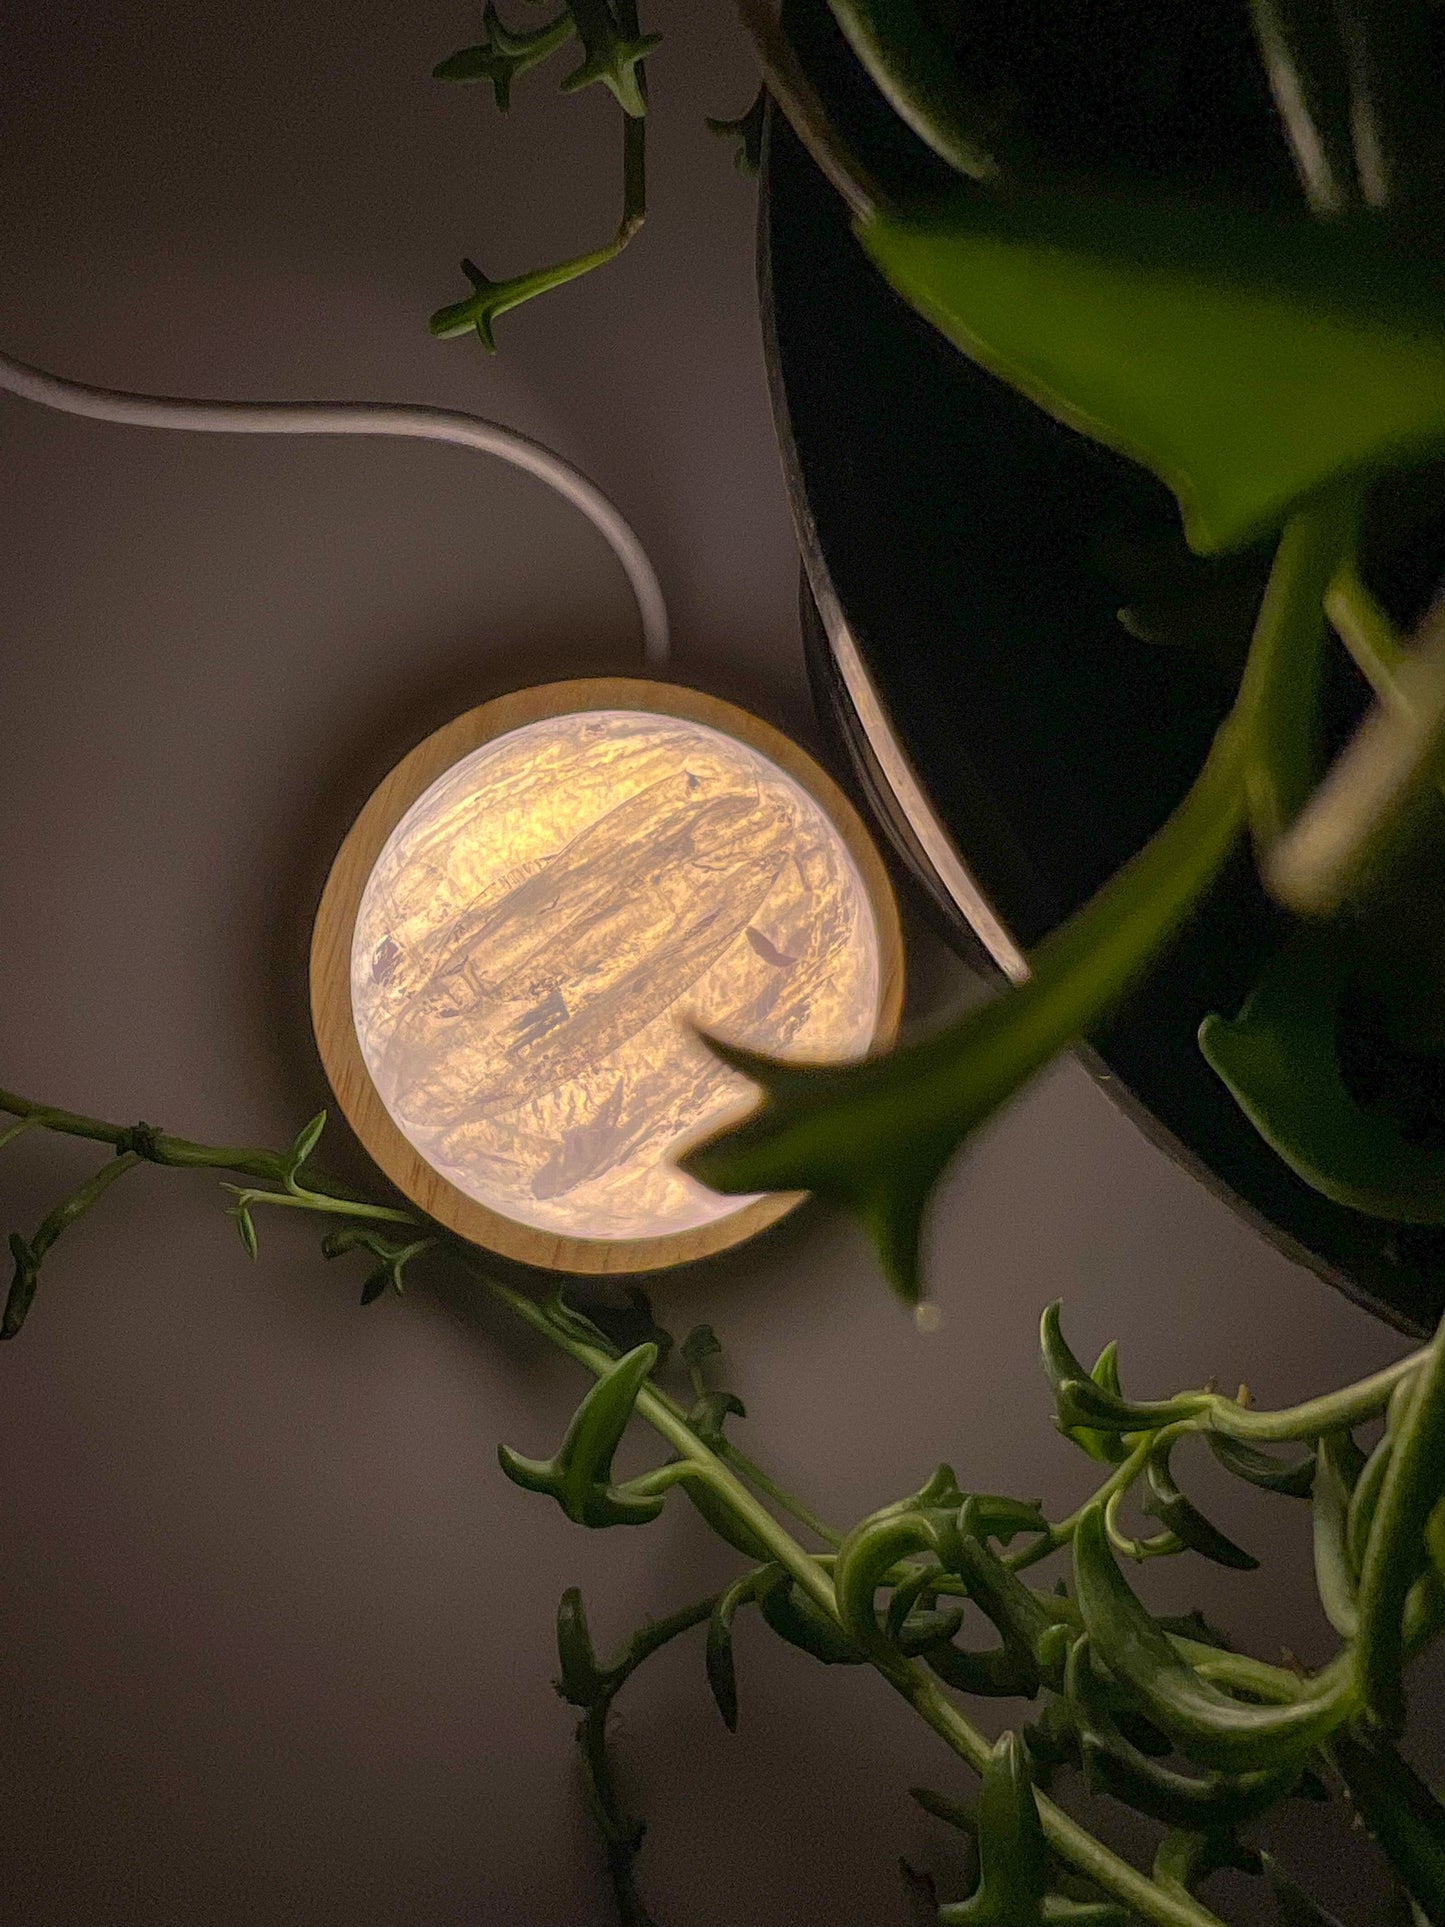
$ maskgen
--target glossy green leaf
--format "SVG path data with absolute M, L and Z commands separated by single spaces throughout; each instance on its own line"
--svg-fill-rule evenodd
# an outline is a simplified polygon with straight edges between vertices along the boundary
M 506 28 L 491 0 L 482 15 L 485 38 L 481 44 L 462 49 L 433 68 L 433 78 L 454 83 L 489 82 L 493 88 L 497 106 L 504 113 L 509 110 L 512 84 L 566 43 L 576 31 L 571 14 L 566 10 L 540 28 L 518 32 Z
M 1229 1538 L 1209 1521 L 1178 1487 L 1172 1476 L 1169 1452 L 1150 1457 L 1146 1471 L 1149 1492 L 1143 1501 L 1144 1510 L 1155 1517 L 1185 1545 L 1214 1563 L 1237 1570 L 1256 1570 L 1260 1561 Z
M 1305 1498 L 1311 1495 L 1316 1462 L 1313 1455 L 1290 1461 L 1278 1459 L 1243 1442 L 1210 1430 L 1206 1435 L 1209 1447 L 1221 1464 L 1238 1477 L 1259 1488 L 1284 1495 Z
M 1342 1737 L 1333 1748 L 1335 1759 L 1359 1814 L 1382 1848 L 1413 1899 L 1431 1922 L 1445 1922 L 1445 1807 L 1391 1745 L 1367 1746 L 1350 1737 Z
M 968 1900 L 939 1907 L 939 1927 L 1043 1927 L 1043 1923 L 1074 1923 L 1079 1927 L 1121 1927 L 1128 1915 L 1112 1902 L 1079 1902 L 1051 1893 L 1049 1854 L 1038 1813 L 1026 1749 L 1018 1734 L 1008 1731 L 996 1743 L 984 1768 L 975 1815 L 980 1870 L 977 1890 Z
M 613 1454 L 630 1419 L 638 1393 L 657 1361 L 658 1351 L 654 1344 L 645 1344 L 628 1353 L 591 1387 L 573 1418 L 558 1452 L 549 1460 L 529 1459 L 502 1445 L 497 1450 L 502 1471 L 520 1487 L 554 1497 L 572 1520 L 590 1526 L 646 1523 L 659 1514 L 665 1499 L 656 1493 L 638 1494 L 610 1483 Z
M 1237 1701 L 1198 1675 L 1178 1657 L 1166 1634 L 1145 1610 L 1120 1573 L 1108 1542 L 1101 1505 L 1092 1505 L 1076 1527 L 1073 1545 L 1078 1600 L 1094 1653 L 1103 1664 L 1136 1695 L 1143 1711 L 1196 1763 L 1229 1772 L 1265 1770 L 1295 1762 L 1334 1729 L 1352 1708 L 1352 1678 L 1346 1670 L 1322 1676 L 1298 1699 L 1283 1705 L 1261 1706 Z
M 1381 222 L 1323 224 L 1275 218 L 1244 206 L 1110 200 L 1101 194 L 961 194 L 940 207 L 915 211 L 880 210 L 856 222 L 859 240 L 891 284 L 956 346 L 1061 420 L 1152 469 L 1177 495 L 1191 546 L 1203 554 L 1235 550 L 1281 526 L 1294 505 L 1338 478 L 1427 457 L 1445 445 L 1445 315 L 1438 276 L 1396 243 Z
M 1119 1686 L 1106 1687 L 1094 1670 L 1088 1638 L 1081 1638 L 1070 1648 L 1062 1706 L 1073 1727 L 1087 1784 L 1174 1828 L 1218 1834 L 1219 1830 L 1240 1824 L 1278 1799 L 1292 1784 L 1298 1772 L 1292 1760 L 1279 1767 L 1235 1773 L 1212 1771 L 1197 1775 L 1168 1764 L 1141 1745 L 1126 1712 L 1117 1705 Z
M 746 1409 L 741 1399 L 731 1392 L 717 1390 L 705 1393 L 694 1402 L 687 1415 L 687 1423 L 700 1439 L 715 1451 L 724 1438 L 723 1426 L 727 1416 L 746 1417 Z
M 1068 1647 L 1080 1624 L 1080 1614 L 1073 1602 L 1055 1595 L 1037 1593 L 987 1547 L 969 1533 L 961 1531 L 953 1564 L 976 1604 L 1001 1635 L 1006 1649 L 1026 1655 L 1037 1675 L 1057 1686 L 1061 1681 Z
M 877 1592 L 896 1563 L 917 1553 L 935 1554 L 946 1569 L 953 1569 L 958 1534 L 947 1515 L 920 1509 L 889 1506 L 863 1520 L 846 1535 L 838 1549 L 833 1566 L 833 1582 L 840 1616 L 849 1636 L 861 1646 L 876 1645 L 881 1636 L 875 1604 Z
M 1121 1434 L 1078 1424 L 1070 1424 L 1065 1434 L 1091 1457 L 1102 1463 L 1122 1463 L 1128 1451 Z M 1119 1373 L 1117 1341 L 1111 1340 L 1106 1344 L 1088 1375 L 1096 1385 L 1112 1398 L 1123 1402 L 1122 1386 Z
M 944 1608 L 922 1609 L 906 1614 L 895 1623 L 890 1615 L 889 1634 L 902 1652 L 911 1658 L 923 1655 L 952 1641 L 964 1623 L 965 1611 L 960 1605 Z
M 695 1509 L 715 1533 L 747 1559 L 760 1563 L 767 1563 L 772 1555 L 748 1526 L 737 1518 L 732 1507 L 706 1479 L 694 1477 L 682 1481 L 684 1491 Z
M 286 1175 L 288 1180 L 294 1176 L 313 1152 L 326 1126 L 328 1114 L 323 1108 L 299 1132 L 288 1153 L 286 1163 Z
M 1055 1301 L 1043 1312 L 1040 1323 L 1040 1346 L 1044 1368 L 1055 1395 L 1057 1425 L 1069 1437 L 1083 1425 L 1116 1434 L 1154 1430 L 1203 1411 L 1209 1403 L 1208 1393 L 1186 1393 L 1165 1401 L 1127 1400 L 1086 1371 L 1064 1338 L 1061 1321 L 1062 1301 Z
M 950 1927 L 1029 1927 L 1043 1918 L 1043 1901 L 1048 1888 L 1048 1852 L 1039 1818 L 1025 1749 L 1019 1736 L 1009 1731 L 998 1739 L 984 1768 L 975 1813 L 980 1866 L 978 1889 L 968 1901 L 941 1907 L 938 1919 Z
M 643 63 L 661 42 L 661 34 L 628 32 L 613 15 L 609 0 L 568 0 L 568 8 L 583 44 L 584 60 L 562 83 L 563 92 L 573 93 L 595 84 L 603 84 L 630 118 L 641 118 L 646 113 L 646 97 L 642 74 Z
M 843 1630 L 805 1593 L 795 1586 L 785 1573 L 779 1573 L 775 1578 L 760 1584 L 757 1596 L 760 1609 L 767 1624 L 781 1638 L 825 1664 L 862 1664 L 865 1656 Z
M 972 1493 L 963 1498 L 959 1510 L 958 1526 L 961 1533 L 977 1538 L 981 1543 L 993 1538 L 1007 1546 L 1018 1534 L 1043 1534 L 1050 1529 L 1039 1501 L 1023 1501 L 1004 1495 Z
M 1199 1041 L 1203 1055 L 1263 1138 L 1298 1176 L 1334 1202 L 1396 1222 L 1445 1224 L 1445 1158 L 1439 1150 L 1407 1138 L 1388 1116 L 1360 1108 L 1343 1080 L 1336 1040 L 1340 1009 L 1354 965 L 1355 951 L 1339 926 L 1301 928 L 1266 967 L 1239 1016 L 1231 1021 L 1212 1014 L 1201 1023 Z
M 729 1730 L 736 1731 L 738 1716 L 736 1673 L 732 1645 L 732 1629 L 737 1609 L 754 1596 L 756 1574 L 747 1574 L 723 1591 L 719 1596 L 709 1621 L 705 1652 L 705 1666 L 709 1685 L 720 1714 Z
M 715 1053 L 763 1087 L 765 1101 L 745 1119 L 693 1148 L 678 1161 L 692 1175 L 726 1193 L 805 1189 L 853 1210 L 867 1226 L 894 1288 L 910 1303 L 920 1296 L 919 1241 L 927 1198 L 959 1143 L 1051 1058 L 1098 1022 L 1141 972 L 1212 878 L 1235 840 L 1244 808 L 1241 745 L 1225 731 L 1185 799 L 1156 835 L 1093 899 L 1042 943 L 1031 957 L 1032 977 L 941 1031 L 883 1057 L 840 1068 L 809 1067 L 767 1058 L 709 1039 Z

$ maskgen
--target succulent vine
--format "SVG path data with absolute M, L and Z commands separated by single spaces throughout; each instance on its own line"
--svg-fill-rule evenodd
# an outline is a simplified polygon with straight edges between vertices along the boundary
M 609 1660 L 597 1655 L 580 1590 L 565 1593 L 557 1610 L 558 1691 L 577 1712 L 581 1765 L 621 1922 L 649 1927 L 637 1868 L 645 1829 L 625 1808 L 608 1749 L 609 1715 L 632 1674 L 671 1640 L 704 1631 L 703 1676 L 725 1725 L 735 1729 L 748 1703 L 732 1644 L 737 1615 L 751 1608 L 776 1636 L 825 1664 L 869 1667 L 939 1739 L 940 1777 L 975 1776 L 979 1791 L 914 1789 L 924 1810 L 976 1839 L 977 1879 L 972 1893 L 937 1904 L 937 1921 L 965 1927 L 1120 1926 L 1219 1927 L 1200 1889 L 1220 1867 L 1239 1868 L 1270 1884 L 1283 1927 L 1331 1918 L 1258 1844 L 1259 1824 L 1285 1800 L 1345 1799 L 1383 1848 L 1418 1919 L 1445 1921 L 1445 1809 L 1402 1754 L 1409 1666 L 1445 1628 L 1445 1333 L 1362 1381 L 1276 1412 L 1204 1386 L 1156 1399 L 1126 1394 L 1112 1343 L 1087 1368 L 1066 1338 L 1058 1304 L 1043 1313 L 1039 1346 L 1059 1432 L 1099 1467 L 1099 1485 L 1082 1506 L 1054 1517 L 1034 1499 L 976 1490 L 948 1464 L 842 1532 L 777 1483 L 730 1435 L 743 1403 L 717 1380 L 722 1347 L 706 1325 L 674 1345 L 639 1290 L 624 1305 L 532 1298 L 490 1270 L 482 1253 L 405 1209 L 330 1180 L 313 1162 L 326 1118 L 314 1118 L 284 1151 L 203 1145 L 143 1125 L 123 1127 L 0 1091 L 7 1140 L 37 1129 L 93 1140 L 110 1153 L 98 1175 L 142 1164 L 225 1173 L 246 1252 L 258 1253 L 254 1212 L 272 1206 L 314 1214 L 327 1258 L 359 1253 L 375 1261 L 361 1293 L 371 1303 L 420 1256 L 460 1265 L 501 1307 L 578 1364 L 591 1381 L 563 1437 L 546 1457 L 500 1445 L 501 1472 L 591 1529 L 647 1525 L 679 1493 L 739 1557 L 737 1575 L 719 1592 L 644 1626 Z M 1246 1571 L 1257 1563 L 1187 1496 L 1182 1462 L 1203 1446 L 1237 1479 L 1308 1511 L 1320 1597 L 1340 1645 L 1314 1673 L 1239 1653 L 1200 1615 L 1152 1615 L 1125 1574 L 1137 1562 L 1188 1555 Z M 66 1225 L 101 1203 L 107 1184 L 92 1180 L 55 1209 L 35 1236 L 13 1240 L 17 1260 L 2 1331 L 13 1339 L 34 1307 L 41 1269 Z M 1145 1870 L 1070 1814 L 1071 1787 L 1106 1796 L 1154 1824 L 1158 1847 Z M 1031 1720 L 991 1741 L 969 1703 L 1004 1698 L 1033 1702 Z M 613 1455 L 632 1425 L 648 1428 L 662 1449 L 655 1466 L 619 1479 Z M 990 1635 L 980 1646 L 964 1630 L 970 1608 Z

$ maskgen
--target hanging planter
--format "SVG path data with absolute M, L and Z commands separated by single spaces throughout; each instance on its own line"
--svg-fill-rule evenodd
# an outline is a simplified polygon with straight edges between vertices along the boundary
M 760 260 L 765 334 L 776 417 L 804 564 L 803 619 L 818 706 L 837 729 L 877 821 L 958 948 L 1018 980 L 1027 955 L 1144 846 L 1188 792 L 1232 703 L 1275 541 L 1210 540 L 1242 507 L 1225 492 L 1184 507 L 1197 546 L 1228 551 L 1204 558 L 1186 547 L 1175 497 L 1146 467 L 1059 420 L 963 354 L 890 288 L 859 242 L 845 205 L 776 114 L 764 174 Z M 1190 918 L 1086 1050 L 1090 1065 L 1154 1140 L 1261 1226 L 1278 1246 L 1393 1323 L 1423 1332 L 1445 1305 L 1445 1231 L 1360 1209 L 1285 1162 L 1223 1080 L 1238 1045 L 1229 1029 L 1292 929 L 1241 845 Z M 1297 212 L 1299 193 L 1244 19 L 1196 29 L 1185 120 L 1145 97 L 1164 83 L 1129 62 L 1126 32 L 1072 45 L 1065 21 L 1038 40 L 1038 59 L 1070 60 L 1071 89 L 1050 89 L 1039 116 L 1066 160 L 1163 193 L 1207 186 Z M 927 205 L 943 170 L 886 109 L 822 8 L 797 7 L 789 29 L 834 124 L 894 195 Z M 1373 492 L 1360 557 L 1373 589 L 1403 626 L 1419 618 L 1445 570 L 1445 487 L 1439 467 L 1421 466 Z M 1401 1098 L 1401 1075 L 1372 1044 L 1368 1014 L 1353 1010 L 1346 1068 L 1365 1106 Z M 1357 724 L 1371 692 L 1342 651 L 1335 651 L 1324 696 L 1326 738 L 1336 748 Z M 1438 1095 L 1416 1069 L 1405 1074 L 1409 1156 L 1440 1156 Z M 1199 1048 L 1200 1025 L 1215 1018 L 1210 1059 Z M 1141 344 L 1158 324 L 1140 310 Z

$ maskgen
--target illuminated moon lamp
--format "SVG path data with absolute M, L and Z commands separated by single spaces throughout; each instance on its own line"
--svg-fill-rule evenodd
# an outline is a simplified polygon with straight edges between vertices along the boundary
M 724 1198 L 677 1170 L 676 1151 L 755 1103 L 757 1088 L 706 1050 L 693 1026 L 760 1051 L 812 1062 L 857 1058 L 894 1037 L 902 995 L 902 947 L 893 895 L 878 855 L 847 799 L 810 758 L 774 729 L 732 705 L 683 687 L 634 679 L 563 681 L 485 703 L 437 731 L 402 760 L 367 802 L 336 857 L 317 916 L 310 963 L 313 1021 L 325 1068 L 342 1109 L 369 1154 L 412 1202 L 458 1235 L 508 1258 L 573 1273 L 641 1272 L 709 1255 L 752 1235 L 796 1206 L 797 1194 Z

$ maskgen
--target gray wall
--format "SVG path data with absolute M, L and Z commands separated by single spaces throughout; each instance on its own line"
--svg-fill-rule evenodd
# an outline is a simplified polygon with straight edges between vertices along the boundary
M 344 1927 L 601 1922 L 609 1915 L 552 1671 L 551 1613 L 565 1585 L 583 1583 L 602 1642 L 716 1583 L 732 1564 L 680 1502 L 646 1533 L 588 1536 L 499 1477 L 496 1441 L 549 1450 L 581 1384 L 453 1290 L 356 1310 L 357 1277 L 322 1265 L 312 1232 L 273 1217 L 249 1265 L 211 1180 L 142 1170 L 58 1248 L 24 1338 L 0 1355 L 0 1686 L 5 1734 L 0 1922 Z M 811 724 L 793 613 L 796 565 L 768 420 L 751 272 L 753 196 L 701 122 L 750 98 L 750 68 L 726 8 L 657 7 L 670 44 L 655 66 L 653 217 L 633 253 L 603 274 L 501 324 L 502 354 L 427 339 L 428 308 L 460 294 L 463 251 L 497 274 L 591 241 L 615 220 L 614 127 L 605 102 L 525 82 L 511 121 L 425 75 L 477 26 L 466 4 L 84 7 L 53 1 L 8 12 L 0 77 L 0 339 L 10 351 L 105 384 L 237 397 L 418 399 L 492 413 L 555 444 L 616 495 L 654 553 L 676 614 L 678 675 L 736 696 L 806 737 Z M 212 1139 L 282 1141 L 325 1097 L 304 1011 L 308 924 L 331 853 L 373 783 L 422 733 L 509 683 L 635 660 L 628 595 L 598 538 L 535 483 L 457 451 L 398 446 L 238 443 L 81 425 L 0 397 L 2 1082 L 49 1100 Z M 1081 1346 L 1120 1334 L 1131 1383 L 1161 1389 L 1215 1374 L 1276 1402 L 1387 1361 L 1400 1342 L 1278 1257 L 1144 1143 L 1074 1065 L 1044 1079 L 952 1172 L 932 1222 L 932 1274 L 947 1326 L 925 1341 L 887 1299 L 858 1232 L 820 1212 L 656 1292 L 665 1320 L 717 1324 L 758 1450 L 844 1520 L 908 1488 L 945 1453 L 973 1483 L 1076 1499 L 1088 1471 L 1053 1434 L 1033 1342 L 1040 1304 L 1062 1292 Z M 747 1624 L 739 1635 L 742 1729 L 729 1739 L 706 1696 L 697 1639 L 668 1653 L 628 1693 L 621 1744 L 635 1798 L 653 1822 L 642 1873 L 660 1919 L 677 1927 L 900 1922 L 895 1855 L 947 1869 L 951 1850 L 905 1796 L 911 1780 L 958 1786 L 949 1763 L 871 1676 L 819 1668 Z M 1268 1558 L 1267 1578 L 1153 1570 L 1156 1597 L 1200 1602 L 1267 1652 L 1325 1653 L 1298 1514 L 1264 1498 L 1231 1516 Z M 84 1147 L 28 1138 L 0 1166 L 0 1223 L 30 1228 L 93 1161 Z M 1290 1849 L 1336 1897 L 1350 1848 L 1308 1824 Z M 920 933 L 914 947 L 924 1003 L 964 995 L 964 976 Z

